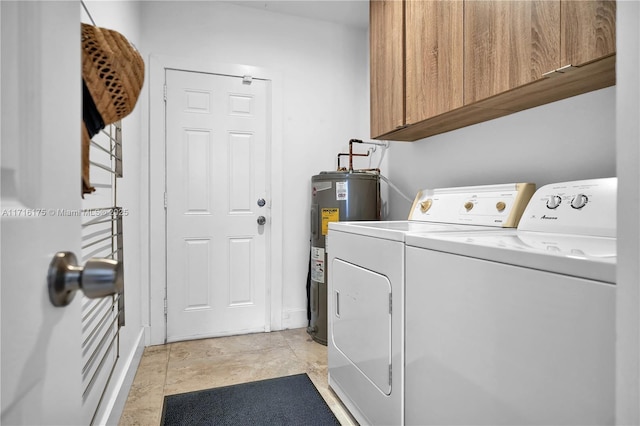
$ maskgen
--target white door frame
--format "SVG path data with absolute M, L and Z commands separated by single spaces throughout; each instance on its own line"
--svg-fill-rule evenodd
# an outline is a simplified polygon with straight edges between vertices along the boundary
M 267 175 L 269 179 L 267 192 L 270 208 L 268 219 L 271 223 L 271 237 L 267 245 L 268 256 L 267 265 L 267 318 L 265 323 L 268 330 L 282 330 L 282 251 L 283 221 L 282 198 L 283 169 L 282 140 L 283 135 L 282 80 L 281 73 L 258 67 L 234 64 L 222 64 L 196 58 L 182 58 L 152 55 L 149 61 L 149 134 L 147 150 L 148 158 L 149 220 L 147 229 L 141 231 L 148 234 L 148 276 L 149 288 L 142 288 L 142 300 L 149 299 L 147 345 L 164 344 L 166 339 L 166 327 L 164 309 L 164 300 L 166 296 L 166 218 L 164 204 L 164 197 L 166 173 L 165 164 L 165 113 L 164 92 L 165 72 L 167 68 L 189 71 L 236 76 L 250 75 L 254 78 L 267 79 L 267 92 L 271 116 L 267 118 Z

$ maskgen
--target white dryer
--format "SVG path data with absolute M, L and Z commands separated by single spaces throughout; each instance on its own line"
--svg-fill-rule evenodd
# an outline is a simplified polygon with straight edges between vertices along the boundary
M 524 208 L 535 190 L 534 184 L 506 184 L 429 190 L 423 191 L 417 195 L 407 221 L 341 222 L 330 222 L 326 246 L 329 266 L 328 289 L 328 355 L 329 385 L 360 424 L 399 425 L 404 423 L 404 330 L 405 236 L 412 232 L 434 232 L 456 231 L 479 232 L 516 226 Z
M 614 425 L 616 213 L 616 178 L 609 178 L 546 185 L 535 193 L 523 215 L 517 230 L 478 234 L 466 233 L 417 234 L 407 236 L 406 270 L 406 424 L 423 425 Z

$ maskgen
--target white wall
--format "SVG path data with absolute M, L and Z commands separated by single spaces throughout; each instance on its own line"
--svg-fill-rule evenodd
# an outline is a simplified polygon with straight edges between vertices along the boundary
M 273 172 L 282 174 L 273 181 L 283 181 L 281 190 L 283 217 L 282 253 L 273 253 L 282 264 L 282 328 L 306 327 L 306 283 L 309 255 L 309 237 L 310 181 L 312 174 L 336 168 L 336 153 L 346 151 L 350 138 L 366 138 L 368 134 L 368 38 L 366 30 L 351 29 L 337 24 L 287 15 L 220 2 L 157 2 L 141 1 L 142 44 L 141 50 L 147 58 L 151 55 L 188 58 L 204 58 L 213 63 L 248 65 L 268 69 L 281 76 L 283 114 L 282 141 L 274 141 L 281 147 L 283 168 Z M 155 127 L 163 123 L 150 123 Z
M 415 194 L 420 188 L 426 188 L 520 182 L 532 182 L 540 186 L 547 183 L 581 179 L 616 176 L 615 161 L 615 88 L 612 87 L 571 98 L 414 142 L 394 142 L 388 154 L 389 176 L 404 192 Z M 407 202 L 392 194 L 391 201 L 391 217 L 395 219 L 406 218 L 410 206 Z
M 617 322 L 616 425 L 636 425 L 640 424 L 640 219 L 640 88 L 638 74 L 640 67 L 640 4 L 636 1 L 618 1 L 617 25 L 617 162 L 619 183 L 618 216 Z
M 123 177 L 117 181 L 118 190 L 117 201 L 119 206 L 127 210 L 129 214 L 123 217 L 123 229 L 125 300 L 126 325 L 120 331 L 120 359 L 97 417 L 97 423 L 105 423 L 113 408 L 114 419 L 110 423 L 117 422 L 129 389 L 127 384 L 133 377 L 126 377 L 127 373 L 134 374 L 141 354 L 143 326 L 146 322 L 143 316 L 148 303 L 147 294 L 144 290 L 143 269 L 141 259 L 142 236 L 141 231 L 147 220 L 147 213 L 144 202 L 146 198 L 142 193 L 140 168 L 141 162 L 141 150 L 147 145 L 142 143 L 142 106 L 146 102 L 141 94 L 132 113 L 122 120 L 123 150 Z M 140 43 L 139 4 L 135 2 L 119 2 L 84 0 L 87 8 L 96 25 L 118 31 L 137 47 Z M 91 23 L 83 8 L 81 21 Z M 123 394 L 118 395 L 119 387 L 124 383 Z M 133 363 L 132 369 L 128 371 L 129 363 Z
M 124 250 L 126 258 L 125 269 L 127 326 L 123 331 L 125 340 L 137 335 L 142 324 L 141 307 L 146 301 L 141 300 L 141 237 L 140 232 L 141 224 L 146 223 L 146 216 L 143 215 L 140 182 L 141 178 L 140 173 L 141 151 L 144 147 L 142 141 L 141 130 L 142 126 L 141 113 L 142 108 L 145 102 L 141 95 L 131 114 L 122 120 L 123 148 L 123 177 L 118 180 L 117 203 L 129 212 L 123 219 L 124 236 Z M 120 32 L 134 45 L 138 45 L 140 40 L 138 4 L 134 2 L 109 2 L 89 0 L 84 2 L 97 26 L 111 29 Z M 91 23 L 83 11 L 83 22 Z

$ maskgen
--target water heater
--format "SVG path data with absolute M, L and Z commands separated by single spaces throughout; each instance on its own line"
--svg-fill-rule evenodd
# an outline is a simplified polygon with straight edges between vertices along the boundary
M 309 293 L 310 323 L 307 331 L 316 342 L 327 345 L 327 287 L 328 267 L 327 262 L 326 239 L 329 222 L 343 221 L 380 220 L 381 213 L 380 176 L 378 172 L 353 171 L 339 171 L 323 172 L 312 177 L 311 232 L 311 249 Z

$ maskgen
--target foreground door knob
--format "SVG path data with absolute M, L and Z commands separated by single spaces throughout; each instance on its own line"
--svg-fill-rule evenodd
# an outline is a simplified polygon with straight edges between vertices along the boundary
M 59 307 L 68 305 L 72 300 L 77 290 L 81 289 L 87 298 L 98 298 L 118 293 L 123 290 L 123 270 L 121 262 L 109 259 L 89 259 L 84 267 L 78 266 L 76 256 L 70 252 L 57 252 L 50 264 L 47 278 L 50 301 L 53 305 Z
M 266 222 L 266 218 L 263 216 L 259 216 L 257 219 L 257 223 L 260 225 L 264 225 Z

